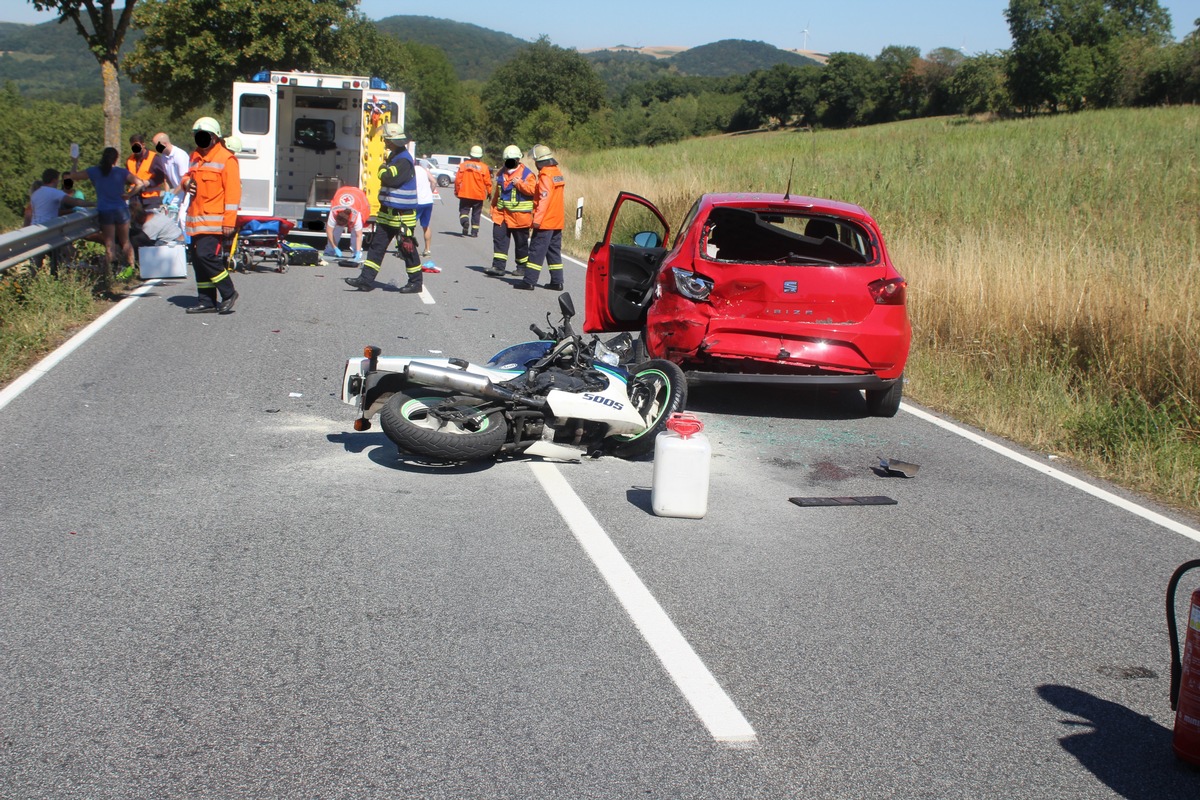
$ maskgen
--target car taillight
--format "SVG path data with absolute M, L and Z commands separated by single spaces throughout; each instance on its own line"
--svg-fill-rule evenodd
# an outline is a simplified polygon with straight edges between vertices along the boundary
M 873 282 L 867 285 L 876 305 L 906 305 L 906 281 L 902 278 L 897 277 L 892 279 L 882 279 Z
M 713 280 L 690 270 L 678 268 L 673 268 L 674 286 L 681 295 L 690 299 L 700 301 L 707 301 L 713 288 Z

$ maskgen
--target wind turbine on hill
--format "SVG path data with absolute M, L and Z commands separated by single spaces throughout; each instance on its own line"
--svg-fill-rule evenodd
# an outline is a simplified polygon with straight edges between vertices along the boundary
M 802 32 L 803 36 L 803 50 L 807 51 L 808 49 L 807 43 L 809 34 L 808 22 Z

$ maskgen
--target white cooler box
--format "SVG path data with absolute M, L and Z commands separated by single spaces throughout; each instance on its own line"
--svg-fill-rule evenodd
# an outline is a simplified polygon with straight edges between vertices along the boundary
M 141 279 L 164 278 L 183 278 L 187 276 L 186 246 L 180 245 L 142 247 L 138 248 L 138 256 L 140 267 L 140 275 Z

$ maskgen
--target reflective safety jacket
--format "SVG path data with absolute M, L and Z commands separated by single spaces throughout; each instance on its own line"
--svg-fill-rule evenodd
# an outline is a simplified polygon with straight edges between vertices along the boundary
M 551 230 L 562 230 L 564 226 L 565 207 L 564 202 L 565 179 L 556 163 L 552 163 L 539 167 L 533 224 L 540 229 Z
M 418 205 L 417 186 L 415 164 L 412 156 L 407 149 L 401 149 L 379 171 L 381 185 L 379 195 L 380 204 L 385 208 L 401 210 L 415 210 Z
M 487 200 L 492 180 L 490 169 L 478 159 L 470 159 L 460 163 L 455 179 L 454 192 L 456 197 L 467 200 Z
M 165 165 L 159 159 L 159 155 L 152 152 L 139 161 L 136 156 L 132 155 L 126 160 L 126 169 L 148 185 L 154 185 L 162 182 L 166 179 Z M 148 207 L 152 207 L 161 203 L 162 192 L 158 190 L 140 192 L 139 196 Z M 156 177 L 155 172 L 159 173 Z
M 537 188 L 537 175 L 522 164 L 518 165 L 512 172 L 503 169 L 497 174 L 492 196 L 491 205 L 494 210 L 493 219 L 497 224 L 506 224 L 510 228 L 530 228 L 533 221 L 534 199 Z
M 205 156 L 198 150 L 192 153 L 187 175 L 196 183 L 196 191 L 189 203 L 187 211 L 186 228 L 189 236 L 206 235 L 221 235 L 223 228 L 236 228 L 237 212 L 240 206 L 241 196 L 240 168 L 236 156 L 225 147 L 223 142 L 217 141 Z

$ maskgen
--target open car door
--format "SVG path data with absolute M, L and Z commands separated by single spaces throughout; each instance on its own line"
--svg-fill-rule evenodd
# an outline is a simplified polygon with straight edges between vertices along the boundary
M 655 206 L 643 197 L 627 192 L 620 192 L 610 215 L 603 240 L 595 244 L 589 257 L 586 280 L 584 331 L 591 333 L 639 330 L 643 327 L 659 267 L 668 250 L 669 225 Z

